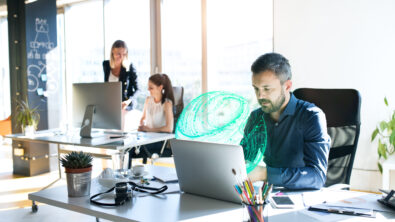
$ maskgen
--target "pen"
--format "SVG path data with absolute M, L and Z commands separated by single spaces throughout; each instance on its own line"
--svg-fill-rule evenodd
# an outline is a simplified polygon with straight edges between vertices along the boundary
M 332 208 L 324 209 L 326 208 L 319 208 L 310 206 L 307 210 L 314 211 L 324 212 L 333 213 L 348 215 L 361 216 L 366 216 L 371 217 L 373 216 L 372 213 L 362 213 L 349 210 L 336 209 Z

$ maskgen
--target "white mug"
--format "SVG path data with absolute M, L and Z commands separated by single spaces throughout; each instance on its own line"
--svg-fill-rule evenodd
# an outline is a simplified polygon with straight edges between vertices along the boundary
M 138 176 L 142 175 L 144 172 L 144 165 L 137 165 L 133 167 L 132 166 L 132 171 L 133 175 Z

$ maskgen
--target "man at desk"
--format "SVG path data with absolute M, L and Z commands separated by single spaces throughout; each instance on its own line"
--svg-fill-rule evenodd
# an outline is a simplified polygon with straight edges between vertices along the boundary
M 257 146 L 256 142 L 258 138 L 264 137 L 264 132 L 258 128 L 257 124 L 266 122 L 267 138 L 266 149 L 264 153 L 264 160 L 266 167 L 258 166 L 248 175 L 252 181 L 265 180 L 272 184 L 290 189 L 319 189 L 325 184 L 328 161 L 328 157 L 330 142 L 330 138 L 327 133 L 325 113 L 313 104 L 297 99 L 290 91 L 292 86 L 291 75 L 291 69 L 288 60 L 280 54 L 274 53 L 269 53 L 259 57 L 252 65 L 252 84 L 259 104 L 261 108 L 255 110 L 251 113 L 244 130 L 244 136 L 241 143 L 245 151 L 252 148 L 251 146 Z

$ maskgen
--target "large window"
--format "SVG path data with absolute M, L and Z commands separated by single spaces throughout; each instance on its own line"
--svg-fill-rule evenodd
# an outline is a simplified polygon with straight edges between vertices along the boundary
M 120 39 L 127 43 L 129 50 L 129 59 L 133 64 L 138 74 L 139 92 L 133 97 L 134 109 L 142 110 L 147 91 L 147 81 L 151 72 L 156 72 L 150 69 L 152 57 L 161 58 L 162 72 L 168 74 L 174 86 L 184 86 L 184 103 L 187 104 L 202 93 L 202 85 L 208 85 L 208 91 L 229 91 L 240 95 L 249 100 L 252 109 L 257 106 L 255 96 L 251 86 L 251 74 L 250 67 L 253 61 L 260 55 L 272 51 L 273 33 L 273 0 L 224 0 L 206 1 L 206 26 L 202 26 L 202 0 L 164 0 L 160 1 L 138 0 L 94 0 L 73 4 L 64 8 L 65 21 L 66 78 L 68 83 L 67 97 L 71 97 L 71 83 L 82 82 L 100 82 L 104 80 L 102 68 L 102 60 L 109 59 L 111 47 L 114 41 Z M 159 34 L 161 45 L 161 55 L 150 55 L 151 41 L 157 41 L 151 34 L 151 30 L 155 30 Z M 150 15 L 152 4 L 160 4 L 160 19 Z M 202 81 L 202 65 L 207 62 L 207 83 Z M 207 53 L 202 47 L 202 32 L 207 32 Z M 207 61 L 202 62 L 202 55 L 207 55 Z M 152 19 L 159 19 L 160 23 L 149 21 Z
M 147 84 L 150 73 L 150 19 L 149 12 L 150 8 L 149 1 L 114 0 L 107 1 L 104 7 L 105 47 L 105 59 L 110 59 L 110 53 L 113 42 L 120 39 L 125 41 L 129 50 L 129 58 L 137 72 L 138 87 L 139 89 L 133 98 L 134 109 L 142 110 L 147 93 Z
M 67 119 L 66 118 L 67 116 L 65 98 L 66 100 L 65 91 L 65 78 L 64 55 L 64 19 L 63 14 L 58 14 L 56 18 L 57 20 L 57 43 L 56 47 L 52 49 L 47 53 L 46 58 L 46 65 L 47 77 L 46 86 L 47 94 L 48 116 L 48 128 L 56 128 L 63 127 L 66 123 Z
M 104 82 L 104 77 L 102 65 L 104 58 L 103 10 L 103 1 L 87 1 L 64 7 L 64 25 L 65 47 L 66 90 L 68 113 L 68 118 L 67 123 L 70 123 L 72 116 L 71 103 L 72 105 L 72 83 Z
M 250 68 L 253 61 L 260 55 L 272 51 L 273 30 L 272 25 L 273 18 L 272 5 L 272 0 L 217 0 L 213 1 L 207 1 L 207 28 L 208 80 L 208 91 L 221 90 L 236 93 L 248 99 L 253 107 L 257 105 L 254 92 L 251 85 L 251 73 Z
M 162 26 L 162 68 L 163 72 L 169 75 L 174 86 L 184 86 L 184 101 L 187 105 L 192 99 L 201 94 L 202 53 L 201 40 L 201 0 L 164 0 L 162 6 L 161 18 Z
M 0 120 L 7 118 L 11 114 L 10 99 L 10 80 L 9 69 L 9 65 L 8 34 L 8 25 L 7 18 L 3 17 L 0 17 L 0 59 L 0 86 L 1 90 L 0 99 Z
M 102 62 L 104 58 L 103 12 L 103 1 L 87 1 L 66 7 L 65 8 L 65 36 L 66 58 L 66 71 L 68 79 L 71 83 L 92 82 L 103 82 L 104 78 L 102 66 Z

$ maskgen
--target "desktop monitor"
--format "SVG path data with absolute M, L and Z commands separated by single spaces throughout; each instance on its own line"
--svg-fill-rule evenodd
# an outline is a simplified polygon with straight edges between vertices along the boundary
M 73 84 L 73 110 L 72 114 L 73 124 L 74 127 L 81 127 L 80 133 L 81 137 L 92 138 L 99 135 L 99 133 L 94 133 L 91 128 L 106 129 L 116 129 L 120 130 L 122 125 L 122 105 L 121 82 L 105 82 L 103 83 L 77 83 Z

